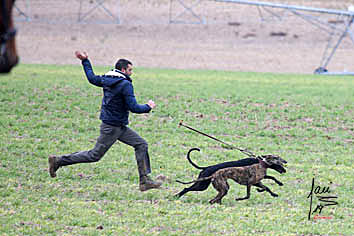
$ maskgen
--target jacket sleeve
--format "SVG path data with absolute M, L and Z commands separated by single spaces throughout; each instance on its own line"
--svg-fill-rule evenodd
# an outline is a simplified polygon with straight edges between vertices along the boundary
M 146 113 L 150 112 L 151 109 L 149 105 L 146 104 L 142 105 L 137 103 L 134 93 L 134 90 L 132 85 L 131 82 L 126 82 L 124 85 L 123 90 L 123 94 L 127 105 L 130 111 L 134 113 Z
M 82 59 L 82 64 L 87 78 L 90 83 L 99 87 L 102 87 L 102 77 L 100 76 L 95 75 L 92 68 L 90 61 L 88 59 L 84 59 L 83 61 Z

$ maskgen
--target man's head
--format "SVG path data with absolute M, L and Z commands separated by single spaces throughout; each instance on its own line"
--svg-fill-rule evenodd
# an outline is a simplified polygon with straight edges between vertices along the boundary
M 121 71 L 129 76 L 133 75 L 132 74 L 133 66 L 132 68 L 132 63 L 129 61 L 125 59 L 119 59 L 115 65 L 115 68 Z

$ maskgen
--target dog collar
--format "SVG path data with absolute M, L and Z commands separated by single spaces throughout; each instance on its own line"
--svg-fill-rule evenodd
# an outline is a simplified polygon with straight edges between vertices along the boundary
M 262 160 L 260 158 L 259 160 L 259 164 L 260 162 L 261 166 L 267 168 L 268 166 L 268 164 Z

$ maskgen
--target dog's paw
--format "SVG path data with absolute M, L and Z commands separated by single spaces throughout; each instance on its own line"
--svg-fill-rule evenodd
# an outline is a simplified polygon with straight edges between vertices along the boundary
M 245 197 L 243 198 L 236 198 L 235 201 L 238 201 L 245 200 L 249 199 L 249 197 Z
M 264 192 L 265 191 L 264 187 L 263 189 L 259 188 L 255 189 L 259 192 Z
M 283 183 L 282 182 L 278 182 L 279 187 L 280 186 L 283 186 Z
M 221 199 L 217 200 L 218 199 L 213 199 L 208 202 L 211 204 L 212 204 L 216 203 L 221 204 Z
M 274 197 L 278 197 L 278 194 L 274 194 L 273 192 L 272 196 Z

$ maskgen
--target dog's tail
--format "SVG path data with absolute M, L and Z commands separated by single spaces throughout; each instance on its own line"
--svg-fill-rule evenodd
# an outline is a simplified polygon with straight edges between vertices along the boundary
M 196 150 L 199 151 L 201 150 L 198 148 L 192 148 L 188 151 L 187 156 L 187 158 L 191 165 L 196 168 L 199 169 L 203 170 L 207 168 L 208 167 L 201 167 L 192 162 L 192 160 L 190 158 L 190 154 L 191 152 Z
M 184 182 L 177 180 L 175 181 L 182 184 L 189 184 L 203 181 L 214 178 L 212 176 L 208 176 L 208 177 L 201 178 L 194 180 L 193 180 L 189 182 Z

